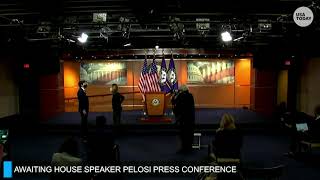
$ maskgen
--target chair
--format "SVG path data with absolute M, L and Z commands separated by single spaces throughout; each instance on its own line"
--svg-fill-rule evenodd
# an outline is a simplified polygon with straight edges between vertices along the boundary
M 196 149 L 200 149 L 201 147 L 201 135 L 203 134 L 199 133 L 194 133 L 194 137 L 198 137 L 197 140 L 198 140 L 197 143 L 192 145 L 192 148 Z
M 120 162 L 120 152 L 119 145 L 115 144 L 112 151 L 113 156 L 114 160 L 116 163 Z
M 240 162 L 240 158 L 216 158 L 216 162 L 219 164 L 229 164 L 240 165 L 241 161 Z
M 208 154 L 209 158 L 213 159 L 214 161 L 215 162 L 221 165 L 237 165 L 237 166 L 241 165 L 241 160 L 239 156 L 239 158 L 233 157 L 222 157 L 216 156 L 212 150 L 213 148 L 212 144 L 209 144 L 208 147 Z
M 270 168 L 242 168 L 240 171 L 242 178 L 242 179 L 247 180 L 253 179 L 274 180 L 280 180 L 280 179 L 283 174 L 284 168 L 286 166 L 282 165 L 278 165 Z

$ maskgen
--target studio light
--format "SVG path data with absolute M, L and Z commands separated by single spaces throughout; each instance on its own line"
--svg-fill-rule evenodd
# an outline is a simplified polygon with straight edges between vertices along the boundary
M 78 37 L 78 41 L 81 43 L 85 43 L 87 41 L 88 35 L 86 33 L 82 33 L 80 37 Z
M 222 41 L 227 42 L 231 41 L 232 39 L 231 34 L 227 31 L 223 32 L 221 34 Z
M 240 37 L 239 37 L 233 40 L 234 42 L 239 41 L 245 37 L 242 36 Z
M 72 39 L 68 38 L 65 40 L 71 43 L 75 43 L 76 42 Z
M 131 43 L 126 43 L 122 46 L 127 47 L 128 47 L 132 45 Z
M 100 37 L 104 39 L 108 42 L 109 38 L 112 34 L 113 33 L 111 29 L 111 28 L 106 26 L 106 27 L 101 28 L 100 31 Z

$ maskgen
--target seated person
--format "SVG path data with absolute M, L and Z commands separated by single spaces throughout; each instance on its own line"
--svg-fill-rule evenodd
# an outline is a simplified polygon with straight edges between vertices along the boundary
M 75 166 L 82 165 L 82 159 L 78 157 L 78 145 L 77 141 L 73 138 L 67 138 L 60 147 L 58 152 L 53 154 L 51 164 L 53 166 Z M 88 180 L 91 178 L 87 175 L 79 174 L 72 174 L 67 173 L 63 174 L 54 174 L 50 175 L 50 180 L 67 180 L 71 179 L 84 180 Z
M 240 152 L 242 145 L 242 135 L 235 125 L 234 118 L 231 114 L 224 114 L 220 122 L 220 127 L 216 132 L 215 138 L 212 143 L 212 148 L 210 148 L 215 157 L 222 158 L 233 158 L 237 159 L 240 158 Z
M 290 152 L 285 154 L 286 155 L 292 156 L 293 155 L 297 152 L 297 148 L 300 141 L 320 141 L 320 105 L 318 105 L 315 109 L 315 118 L 311 118 L 306 115 L 304 116 L 298 116 L 292 117 L 292 122 L 287 124 L 288 128 L 289 126 L 291 130 L 291 137 Z M 303 129 L 301 130 L 297 129 L 297 124 L 306 124 L 307 128 L 308 129 Z
M 73 138 L 67 138 L 63 143 L 60 148 L 58 152 L 53 154 L 51 163 L 52 165 L 63 166 L 82 165 L 82 161 L 78 156 L 78 145 L 77 141 Z

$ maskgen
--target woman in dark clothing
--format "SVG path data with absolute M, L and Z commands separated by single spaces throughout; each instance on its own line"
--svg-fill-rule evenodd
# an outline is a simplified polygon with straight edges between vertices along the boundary
M 213 140 L 212 145 L 211 154 L 212 152 L 215 157 L 224 158 L 240 158 L 240 154 L 242 145 L 242 135 L 240 131 L 236 128 L 234 121 L 234 117 L 230 114 L 224 114 L 220 122 L 220 127 L 217 131 L 215 136 L 215 140 Z
M 113 95 L 112 100 L 113 116 L 113 122 L 116 126 L 120 124 L 121 118 L 122 107 L 121 105 L 124 100 L 124 96 L 121 95 L 118 91 L 118 85 L 116 84 L 112 84 L 111 91 Z

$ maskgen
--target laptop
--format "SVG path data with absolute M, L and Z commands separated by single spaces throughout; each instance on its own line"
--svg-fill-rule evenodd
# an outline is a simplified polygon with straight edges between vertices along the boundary
M 297 124 L 296 125 L 297 131 L 301 132 L 308 131 L 308 127 L 307 123 L 299 123 Z

